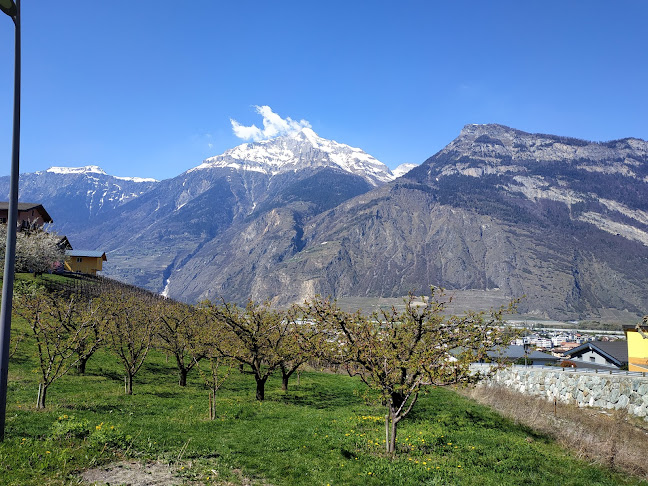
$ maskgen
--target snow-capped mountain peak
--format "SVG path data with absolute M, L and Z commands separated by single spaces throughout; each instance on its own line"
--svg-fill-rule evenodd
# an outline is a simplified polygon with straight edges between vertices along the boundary
M 394 177 L 386 165 L 360 149 L 319 137 L 312 129 L 306 127 L 286 135 L 253 143 L 246 143 L 233 148 L 220 155 L 206 159 L 203 163 L 189 171 L 217 168 L 232 168 L 238 170 L 262 172 L 271 175 L 310 168 L 325 167 L 334 167 L 362 177 L 375 186 L 391 181 Z
M 46 172 L 66 175 L 71 174 L 87 174 L 91 173 L 103 175 L 107 175 L 103 169 L 98 166 L 94 165 L 90 165 L 82 167 L 50 167 Z
M 94 165 L 87 165 L 89 166 L 77 167 L 64 167 L 54 166 L 49 168 L 45 172 L 54 174 L 67 175 L 95 175 L 107 176 L 115 179 L 139 183 L 144 182 L 159 182 L 158 180 L 151 178 L 131 177 L 109 176 L 101 167 Z

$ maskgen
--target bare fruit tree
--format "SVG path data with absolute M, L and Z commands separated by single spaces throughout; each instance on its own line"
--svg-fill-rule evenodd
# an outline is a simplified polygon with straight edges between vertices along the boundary
M 205 357 L 207 350 L 204 344 L 204 333 L 207 319 L 205 313 L 194 307 L 178 302 L 168 300 L 160 303 L 159 324 L 157 332 L 157 347 L 163 351 L 170 354 L 174 357 L 179 373 L 179 386 L 186 386 L 188 373 L 199 361 Z
M 224 303 L 220 305 L 206 304 L 205 309 L 213 320 L 221 325 L 222 334 L 212 343 L 221 356 L 232 359 L 240 364 L 241 371 L 254 376 L 256 383 L 256 399 L 262 401 L 265 397 L 265 385 L 268 378 L 280 365 L 284 360 L 284 343 L 287 339 L 287 332 L 286 317 L 284 312 L 272 309 L 268 303 L 257 304 L 250 301 L 244 309 L 230 303 Z
M 133 394 L 133 378 L 142 366 L 151 348 L 154 336 L 156 332 L 159 319 L 159 302 L 150 297 L 130 292 L 114 289 L 99 296 L 102 311 L 105 316 L 102 332 L 103 338 L 112 352 L 120 359 L 124 367 L 125 375 L 125 393 L 129 395 Z
M 79 353 L 91 332 L 90 320 L 85 317 L 82 311 L 84 303 L 74 295 L 68 296 L 57 294 L 51 294 L 43 289 L 36 286 L 30 286 L 17 293 L 14 300 L 14 308 L 17 314 L 23 317 L 29 324 L 36 342 L 37 353 L 40 375 L 39 391 L 37 402 L 37 409 L 45 408 L 48 389 L 53 382 L 68 372 L 79 361 Z
M 305 314 L 323 330 L 334 337 L 334 345 L 328 348 L 330 362 L 345 364 L 350 375 L 359 377 L 369 387 L 379 393 L 387 407 L 386 426 L 386 450 L 394 454 L 396 447 L 397 425 L 414 407 L 420 394 L 426 387 L 473 383 L 483 377 L 471 371 L 470 364 L 486 356 L 487 351 L 499 345 L 506 345 L 510 337 L 502 328 L 502 311 L 486 313 L 469 313 L 459 316 L 444 314 L 444 304 L 434 289 L 430 298 L 423 297 L 417 302 L 412 295 L 405 302 L 405 310 L 399 311 L 394 308 L 364 316 L 361 312 L 349 313 L 342 311 L 334 301 L 316 299 L 304 305 Z

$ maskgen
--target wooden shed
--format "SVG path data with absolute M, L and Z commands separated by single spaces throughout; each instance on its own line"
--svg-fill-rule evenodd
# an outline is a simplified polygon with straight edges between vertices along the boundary
M 65 253 L 65 261 L 64 265 L 66 270 L 71 272 L 92 275 L 97 275 L 97 271 L 102 271 L 102 263 L 107 260 L 105 252 L 100 251 L 80 250 L 67 250 Z

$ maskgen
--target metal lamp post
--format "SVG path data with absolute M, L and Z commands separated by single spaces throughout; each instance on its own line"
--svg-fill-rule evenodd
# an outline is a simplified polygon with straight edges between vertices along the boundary
M 13 287 L 16 243 L 19 166 L 20 122 L 21 43 L 20 24 L 20 0 L 0 0 L 0 10 L 12 18 L 15 25 L 14 103 L 13 122 L 12 158 L 11 167 L 9 203 L 7 227 L 7 235 L 4 272 L 0 313 L 0 442 L 4 441 L 5 427 L 8 374 Z

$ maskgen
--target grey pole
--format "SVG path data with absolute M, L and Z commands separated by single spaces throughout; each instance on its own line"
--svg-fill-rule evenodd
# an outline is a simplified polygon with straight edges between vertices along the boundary
M 13 123 L 12 160 L 11 164 L 10 187 L 4 274 L 2 289 L 2 297 L 0 311 L 0 442 L 4 441 L 6 412 L 11 321 L 17 226 L 17 218 L 19 167 L 20 130 L 20 101 L 21 67 L 20 0 L 0 0 L 0 9 L 14 20 L 15 28 L 14 104 Z

